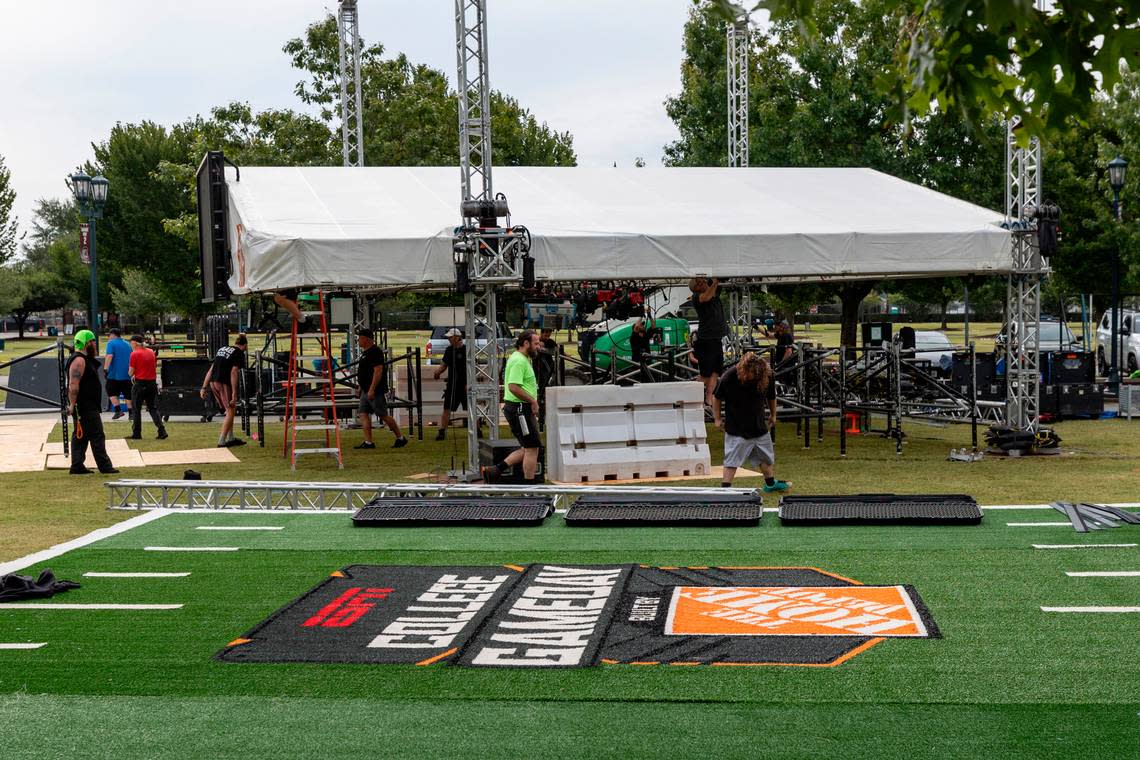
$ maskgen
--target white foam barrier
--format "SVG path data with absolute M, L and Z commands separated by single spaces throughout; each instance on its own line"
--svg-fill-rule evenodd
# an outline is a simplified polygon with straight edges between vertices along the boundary
M 710 474 L 710 457 L 704 418 L 704 387 L 697 382 L 648 383 L 629 387 L 607 386 L 550 387 L 546 389 L 546 454 L 548 479 L 559 482 L 592 482 Z

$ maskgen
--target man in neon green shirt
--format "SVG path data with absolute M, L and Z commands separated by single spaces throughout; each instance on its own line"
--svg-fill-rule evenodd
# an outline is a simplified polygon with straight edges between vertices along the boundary
M 533 364 L 534 358 L 538 355 L 541 344 L 539 337 L 532 329 L 520 333 L 516 341 L 516 350 L 507 360 L 504 372 L 504 412 L 509 424 L 521 447 L 510 454 L 498 466 L 484 467 L 482 473 L 485 481 L 490 482 L 501 476 L 521 462 L 524 478 L 533 482 L 536 472 L 540 446 L 537 421 L 538 406 L 538 386 Z

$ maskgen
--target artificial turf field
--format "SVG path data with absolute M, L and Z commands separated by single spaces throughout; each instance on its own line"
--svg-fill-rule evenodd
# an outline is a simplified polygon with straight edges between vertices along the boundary
M 1140 744 L 1140 615 L 1045 613 L 1041 606 L 1135 606 L 1140 598 L 1138 577 L 1068 577 L 1066 571 L 1140 570 L 1140 548 L 1034 549 L 1033 544 L 1140 543 L 1140 525 L 1080 536 L 1065 526 L 1011 527 L 1009 522 L 1061 522 L 1055 511 L 990 509 L 979 527 L 782 528 L 771 513 L 759 528 L 572 529 L 557 514 L 539 528 L 354 529 L 346 514 L 172 513 L 24 570 L 47 568 L 84 586 L 51 600 L 62 603 L 184 604 L 181 609 L 152 611 L 0 611 L 0 642 L 47 642 L 35 650 L 0 650 L 0 757 L 230 757 L 234 756 L 563 757 L 667 756 L 672 757 L 1137 757 Z M 614 665 L 551 671 L 381 665 L 237 664 L 216 662 L 214 653 L 339 568 L 352 564 L 487 565 L 533 563 L 812 566 L 869 584 L 913 584 L 932 613 L 943 638 L 887 640 L 836 667 L 685 667 Z M 190 572 L 182 578 L 83 578 L 85 572 Z M 145 546 L 230 546 L 237 552 L 184 553 L 144 551 Z M 280 531 L 209 531 L 198 527 L 280 526 Z

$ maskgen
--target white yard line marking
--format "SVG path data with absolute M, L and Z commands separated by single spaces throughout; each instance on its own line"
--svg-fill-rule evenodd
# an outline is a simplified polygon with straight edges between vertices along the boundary
M 195 530 L 220 531 L 279 531 L 284 529 L 280 526 L 235 526 L 231 527 L 223 526 L 198 526 Z
M 1056 545 L 1036 544 L 1032 544 L 1033 548 L 1040 549 L 1066 549 L 1089 548 L 1132 548 L 1137 547 L 1137 543 L 1124 543 L 1120 544 L 1060 544 Z
M 1022 505 L 981 505 L 981 509 L 986 510 L 1027 510 L 1054 509 L 1050 504 L 1024 504 Z M 1105 505 L 1123 509 L 1131 509 L 1140 507 L 1140 502 L 1112 503 L 1104 502 Z
M 1080 571 L 1076 572 L 1065 572 L 1066 576 L 1073 577 L 1140 577 L 1140 571 Z
M 1089 606 L 1067 607 L 1043 607 L 1040 609 L 1045 612 L 1076 613 L 1140 613 L 1140 606 Z
M 41 648 L 47 645 L 45 641 L 40 643 L 0 643 L 0 650 L 29 650 Z
M 1010 527 L 1073 527 L 1072 522 L 1007 522 L 1006 525 Z
M 186 577 L 190 576 L 191 572 L 173 572 L 169 573 L 157 572 L 86 572 L 82 576 L 97 578 L 165 578 Z
M 161 518 L 173 512 L 171 510 L 153 510 L 129 519 L 107 528 L 99 529 L 81 537 L 0 565 L 0 575 L 5 575 L 54 558 L 74 549 L 83 547 L 98 541 L 130 530 L 134 528 Z
M 239 547 L 212 547 L 208 546 L 198 547 L 183 547 L 161 546 L 146 546 L 143 551 L 172 552 L 235 552 L 239 550 Z
M 170 610 L 183 608 L 183 604 L 97 604 L 45 603 L 0 603 L 0 609 L 16 610 L 20 609 L 29 610 Z

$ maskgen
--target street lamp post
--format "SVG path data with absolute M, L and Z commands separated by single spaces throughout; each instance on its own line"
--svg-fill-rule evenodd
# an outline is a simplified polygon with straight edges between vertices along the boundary
M 1112 265 L 1111 324 L 1111 361 L 1108 380 L 1113 391 L 1119 393 L 1120 367 L 1119 361 L 1120 355 L 1119 337 L 1120 329 L 1120 262 L 1119 239 L 1114 242 Z M 1113 192 L 1113 218 L 1118 224 L 1122 218 L 1122 212 L 1120 204 L 1120 193 L 1125 183 L 1128 163 L 1123 157 L 1118 156 L 1108 163 L 1109 182 Z
M 82 172 L 70 176 L 71 188 L 82 215 L 88 220 L 90 248 L 90 294 L 88 316 L 88 327 L 98 336 L 98 317 L 96 220 L 102 218 L 110 182 L 100 174 L 93 178 Z

